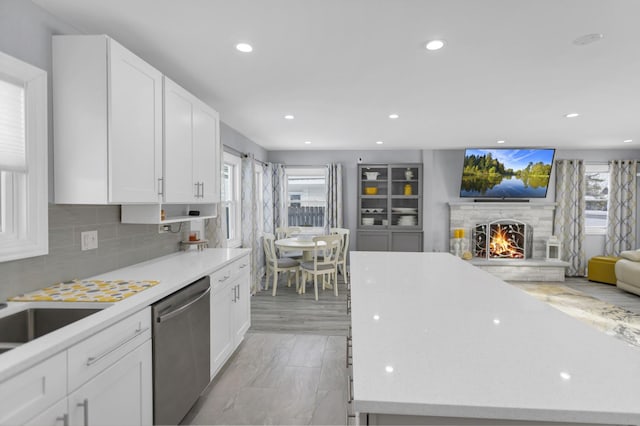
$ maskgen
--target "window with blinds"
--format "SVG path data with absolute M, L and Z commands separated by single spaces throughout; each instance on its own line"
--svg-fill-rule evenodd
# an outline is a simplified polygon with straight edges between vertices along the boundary
M 0 171 L 18 172 L 22 172 L 26 171 L 25 108 L 25 91 L 23 85 L 18 85 L 4 79 L 0 75 Z

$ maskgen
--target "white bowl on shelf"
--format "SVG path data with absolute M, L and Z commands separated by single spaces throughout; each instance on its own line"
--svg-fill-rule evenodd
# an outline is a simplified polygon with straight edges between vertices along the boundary
M 369 226 L 374 225 L 374 218 L 362 218 L 362 224 L 366 226 Z

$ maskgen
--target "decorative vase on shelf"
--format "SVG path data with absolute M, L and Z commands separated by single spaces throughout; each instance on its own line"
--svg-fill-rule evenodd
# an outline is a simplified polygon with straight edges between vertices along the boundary
M 407 180 L 409 180 L 413 179 L 413 171 L 412 173 L 411 169 L 407 168 L 407 169 L 404 174 L 405 174 L 405 179 Z

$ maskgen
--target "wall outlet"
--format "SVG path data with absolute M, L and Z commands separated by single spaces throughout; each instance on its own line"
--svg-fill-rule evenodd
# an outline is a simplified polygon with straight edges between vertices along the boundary
M 159 225 L 158 226 L 158 233 L 167 233 L 171 231 L 171 225 L 161 224 Z
M 98 245 L 98 237 L 97 230 L 92 231 L 81 232 L 81 250 L 83 251 L 88 250 L 97 249 Z

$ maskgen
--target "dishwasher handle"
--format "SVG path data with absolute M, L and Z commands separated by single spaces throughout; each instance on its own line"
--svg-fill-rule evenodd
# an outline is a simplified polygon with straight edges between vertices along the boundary
M 180 314 L 186 310 L 191 306 L 209 294 L 211 290 L 210 286 L 197 297 L 188 303 L 177 308 L 167 313 L 165 313 L 157 317 L 157 322 L 160 323 L 167 320 L 172 318 Z

